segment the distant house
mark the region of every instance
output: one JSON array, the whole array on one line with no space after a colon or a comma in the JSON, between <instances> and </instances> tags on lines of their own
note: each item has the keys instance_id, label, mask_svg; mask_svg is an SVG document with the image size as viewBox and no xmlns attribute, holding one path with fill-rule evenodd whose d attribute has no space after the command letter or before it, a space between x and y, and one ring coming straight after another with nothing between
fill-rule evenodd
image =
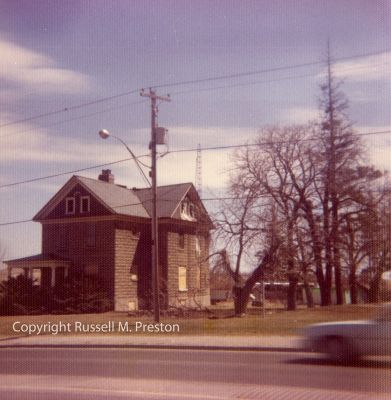
<instances>
[{"instance_id":1,"label":"distant house","mask_svg":"<svg viewBox=\"0 0 391 400\"><path fill-rule=\"evenodd\" d=\"M113 301L115 311L121 311L148 308L152 301L151 242L151 226L152 200L151 189L129 189L124 186L116 184L110 170L103 170L97 180L79 176L72 176L65 184L35 216L33 220L42 223L42 253L33 256L6 261L10 274L13 268L22 268L27 276L32 277L35 270L40 269L40 285L58 285L68 276L99 276ZM159 242L159 265L161 280L162 307L198 304L208 305L210 301L208 261L210 230L214 227L192 183L184 183L159 187L157 191L158 200Z\"/></svg>"}]
</instances>

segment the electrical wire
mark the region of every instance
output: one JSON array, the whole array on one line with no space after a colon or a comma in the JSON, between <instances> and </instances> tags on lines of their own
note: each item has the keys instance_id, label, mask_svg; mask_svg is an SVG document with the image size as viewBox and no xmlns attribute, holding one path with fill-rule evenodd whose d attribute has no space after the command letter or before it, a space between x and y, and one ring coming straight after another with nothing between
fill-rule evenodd
<instances>
[{"instance_id":1,"label":"electrical wire","mask_svg":"<svg viewBox=\"0 0 391 400\"><path fill-rule=\"evenodd\" d=\"M41 114L13 121L6 123L0 125L0 129L1 128L22 123L27 122L41 118L50 116L78 109L93 105L125 96L136 93L140 90L138 89L135 89L124 92L115 95L109 96L91 101L72 106L64 107L64 108Z\"/></svg>"},{"instance_id":2,"label":"electrical wire","mask_svg":"<svg viewBox=\"0 0 391 400\"><path fill-rule=\"evenodd\" d=\"M325 60L316 61L285 66L261 69L239 73L216 76L204 78L172 82L155 85L147 85L143 87L150 87L156 89L161 88L174 87L207 82L239 78L248 76L252 76L267 73L295 69L324 64ZM1 128L23 123L58 114L75 110L126 96L136 93L144 88L138 88L119 93L114 95L101 98L92 101L81 103L77 105L65 107L54 111L44 113L5 123L0 125ZM379 51L358 54L350 56L334 58L333 62L347 61L352 59L363 58L386 53L390 51L390 49L384 49Z\"/></svg>"},{"instance_id":3,"label":"electrical wire","mask_svg":"<svg viewBox=\"0 0 391 400\"><path fill-rule=\"evenodd\" d=\"M88 170L95 169L115 164L121 163L126 161L133 160L133 158L128 158L119 160L106 163L64 172L40 177L15 182L6 184L0 185L0 189L29 183L41 180L44 180L71 174ZM264 145L283 144L292 143L293 141L287 140L285 141L268 141L256 143L240 144L234 145L218 146L202 147L200 150L202 151L219 150L224 150L236 148L255 147ZM357 133L353 136L364 136L377 135L382 134L391 133L391 130L386 130L384 131L369 132L361 133ZM167 152L166 154L182 153L189 152L195 152L199 150L196 146L195 148L172 150ZM294 142L313 141L320 140L316 137L307 138L294 141ZM144 157L148 157L149 154L139 155L134 157L138 159Z\"/></svg>"},{"instance_id":4,"label":"electrical wire","mask_svg":"<svg viewBox=\"0 0 391 400\"><path fill-rule=\"evenodd\" d=\"M54 126L87 118L93 116L102 114L107 112L114 111L127 107L134 105L145 103L148 101L146 100L139 101L128 103L122 105L101 110L91 113L59 121L44 125L39 127L38 129L43 129ZM34 125L33 127L19 131L9 133L0 135L0 139L5 137L18 135L19 134L28 132L33 131L37 129Z\"/></svg>"}]
</instances>

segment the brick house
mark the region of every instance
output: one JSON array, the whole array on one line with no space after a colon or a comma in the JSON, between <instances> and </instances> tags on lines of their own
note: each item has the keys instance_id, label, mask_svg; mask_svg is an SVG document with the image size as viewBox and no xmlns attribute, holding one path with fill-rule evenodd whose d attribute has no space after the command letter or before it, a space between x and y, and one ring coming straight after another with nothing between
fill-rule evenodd
<instances>
[{"instance_id":1,"label":"brick house","mask_svg":"<svg viewBox=\"0 0 391 400\"><path fill-rule=\"evenodd\" d=\"M98 276L106 288L112 300L116 311L124 311L147 308L151 305L152 297L151 247L151 224L152 202L151 189L129 189L124 186L116 184L110 170L103 170L97 180L79 176L72 176L65 184L35 216L33 220L42 223L42 251L39 255L6 261L10 275L13 268L23 269L26 275L32 277L36 270L40 270L40 284L53 286L60 283L68 276L80 274ZM208 260L210 233L213 225L192 183L184 183L158 187L157 192L158 201L157 208L159 231L159 261L161 296L162 307L200 304L209 305L210 301Z\"/></svg>"}]
</instances>

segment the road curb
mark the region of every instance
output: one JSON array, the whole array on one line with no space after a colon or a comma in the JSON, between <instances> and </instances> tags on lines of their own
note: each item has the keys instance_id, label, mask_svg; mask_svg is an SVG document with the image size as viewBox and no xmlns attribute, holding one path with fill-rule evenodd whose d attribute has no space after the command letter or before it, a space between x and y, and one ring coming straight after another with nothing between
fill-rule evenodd
<instances>
[{"instance_id":1,"label":"road curb","mask_svg":"<svg viewBox=\"0 0 391 400\"><path fill-rule=\"evenodd\" d=\"M98 349L102 348L125 349L167 349L184 350L215 351L230 351L275 352L305 352L303 349L291 347L245 346L217 346L187 345L153 345L131 344L126 344L122 345L116 344L0 344L0 349L3 348L53 348L57 349L66 348L85 348Z\"/></svg>"}]
</instances>

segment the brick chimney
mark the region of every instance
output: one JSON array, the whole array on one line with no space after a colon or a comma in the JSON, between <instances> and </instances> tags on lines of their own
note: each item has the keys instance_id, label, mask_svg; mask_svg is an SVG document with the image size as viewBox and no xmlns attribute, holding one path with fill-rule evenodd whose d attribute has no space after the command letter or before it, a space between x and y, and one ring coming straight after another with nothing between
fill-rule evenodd
<instances>
[{"instance_id":1,"label":"brick chimney","mask_svg":"<svg viewBox=\"0 0 391 400\"><path fill-rule=\"evenodd\" d=\"M111 170L107 169L106 170L102 170L102 172L98 177L99 180L110 183L114 184L114 176L115 175L111 174Z\"/></svg>"}]
</instances>

